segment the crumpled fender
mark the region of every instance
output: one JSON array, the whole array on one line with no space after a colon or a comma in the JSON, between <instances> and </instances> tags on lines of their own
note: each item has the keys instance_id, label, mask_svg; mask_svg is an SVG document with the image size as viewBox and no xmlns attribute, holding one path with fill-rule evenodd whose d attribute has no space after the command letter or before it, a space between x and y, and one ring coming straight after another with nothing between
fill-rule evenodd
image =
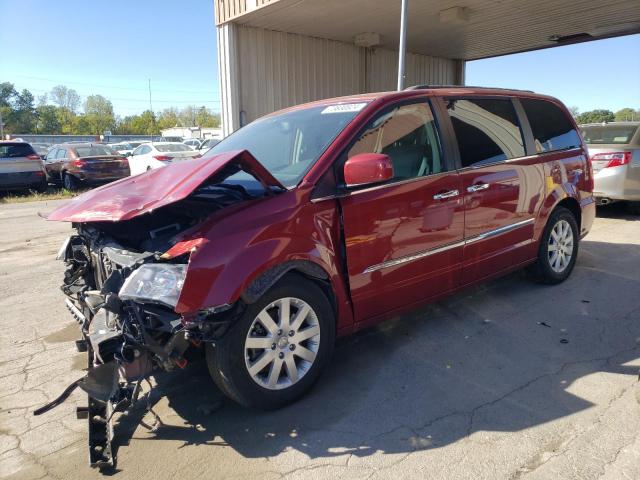
<instances>
[{"instance_id":1,"label":"crumpled fender","mask_svg":"<svg viewBox=\"0 0 640 480\"><path fill-rule=\"evenodd\" d=\"M261 217L253 212L243 217L261 218L260 224L242 225L243 214L226 217L212 227L210 232L202 232L201 237L209 240L201 242L192 252L183 288L175 310L179 313L193 313L203 309L236 303L251 283L262 274L287 262L312 262L324 271L333 288L339 309L338 328L351 325L353 319L350 308L345 308L350 302L336 252L339 239L334 237L338 220L335 204L331 202L320 204L309 203L295 207L295 190L281 194L265 203L254 206L264 209L266 217ZM189 247L191 239L185 241L185 246Z\"/></svg>"}]
</instances>

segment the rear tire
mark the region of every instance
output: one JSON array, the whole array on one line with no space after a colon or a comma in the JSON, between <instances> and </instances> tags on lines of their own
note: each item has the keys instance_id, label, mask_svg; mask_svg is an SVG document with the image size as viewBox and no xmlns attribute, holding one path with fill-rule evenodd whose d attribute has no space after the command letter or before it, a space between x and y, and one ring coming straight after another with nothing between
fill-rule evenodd
<instances>
[{"instance_id":1,"label":"rear tire","mask_svg":"<svg viewBox=\"0 0 640 480\"><path fill-rule=\"evenodd\" d=\"M78 182L74 176L66 172L63 175L63 188L70 191L74 191L77 190L78 186Z\"/></svg>"},{"instance_id":2,"label":"rear tire","mask_svg":"<svg viewBox=\"0 0 640 480\"><path fill-rule=\"evenodd\" d=\"M230 329L223 339L206 347L207 364L212 378L223 393L243 406L268 410L282 407L296 400L310 389L331 357L335 340L335 319L331 305L324 293L315 283L298 274L289 274L279 281L256 302L247 306L243 314Z\"/></svg>"},{"instance_id":3,"label":"rear tire","mask_svg":"<svg viewBox=\"0 0 640 480\"><path fill-rule=\"evenodd\" d=\"M528 269L536 281L547 284L556 284L562 282L568 278L574 268L578 252L579 240L579 232L576 220L572 212L563 207L557 207L551 214L546 225L540 241L537 262Z\"/></svg>"}]
</instances>

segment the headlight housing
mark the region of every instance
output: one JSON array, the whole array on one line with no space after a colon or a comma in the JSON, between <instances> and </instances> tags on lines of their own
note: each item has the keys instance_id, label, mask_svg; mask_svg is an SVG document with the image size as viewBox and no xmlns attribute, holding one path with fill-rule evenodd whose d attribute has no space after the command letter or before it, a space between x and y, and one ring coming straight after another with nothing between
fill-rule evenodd
<instances>
[{"instance_id":1,"label":"headlight housing","mask_svg":"<svg viewBox=\"0 0 640 480\"><path fill-rule=\"evenodd\" d=\"M125 281L119 292L119 297L124 300L144 301L162 304L173 308L176 306L180 293L183 286L187 268L187 264L144 264L130 274Z\"/></svg>"}]
</instances>

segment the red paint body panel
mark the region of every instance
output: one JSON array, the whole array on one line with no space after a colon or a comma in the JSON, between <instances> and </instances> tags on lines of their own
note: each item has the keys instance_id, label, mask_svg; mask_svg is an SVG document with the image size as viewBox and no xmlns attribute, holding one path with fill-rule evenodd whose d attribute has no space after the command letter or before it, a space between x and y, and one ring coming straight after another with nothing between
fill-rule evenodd
<instances>
[{"instance_id":1,"label":"red paint body panel","mask_svg":"<svg viewBox=\"0 0 640 480\"><path fill-rule=\"evenodd\" d=\"M462 247L450 249L445 252L427 255L422 258L366 273L367 268L414 255L425 253L462 240L464 227L464 210L460 199L433 200L433 196L444 191L461 190L459 175L454 172L426 177L403 183L392 184L357 192L342 199L347 265L356 321L361 322L383 316L403 306L421 299L427 299L457 286L462 257Z\"/></svg>"},{"instance_id":2,"label":"red paint body panel","mask_svg":"<svg viewBox=\"0 0 640 480\"><path fill-rule=\"evenodd\" d=\"M393 165L388 155L372 153L364 153L353 157L347 160L344 167L344 176L346 185L351 186L355 186L365 184L381 183L392 179L394 174L393 169Z\"/></svg>"},{"instance_id":3,"label":"red paint body panel","mask_svg":"<svg viewBox=\"0 0 640 480\"><path fill-rule=\"evenodd\" d=\"M76 222L119 221L126 220L176 202L185 198L212 176L222 171L224 167L236 165L270 186L284 188L248 151L233 151L217 155L206 156L199 159L186 161L151 170L143 174L121 180L90 191L75 198L65 205L51 213L46 219L50 220Z\"/></svg>"},{"instance_id":4,"label":"red paint body panel","mask_svg":"<svg viewBox=\"0 0 640 480\"><path fill-rule=\"evenodd\" d=\"M534 219L541 206L544 195L544 178L542 166L537 164L528 165L515 161L474 169L467 169L461 172L463 190L465 194L465 239L475 239L492 231L525 221ZM510 231L465 245L462 284L469 284L487 277L493 272L508 268L514 263L518 263L514 250L529 247L533 236L533 222ZM467 192L468 187L483 184L490 186L485 190L471 193Z\"/></svg>"}]
</instances>

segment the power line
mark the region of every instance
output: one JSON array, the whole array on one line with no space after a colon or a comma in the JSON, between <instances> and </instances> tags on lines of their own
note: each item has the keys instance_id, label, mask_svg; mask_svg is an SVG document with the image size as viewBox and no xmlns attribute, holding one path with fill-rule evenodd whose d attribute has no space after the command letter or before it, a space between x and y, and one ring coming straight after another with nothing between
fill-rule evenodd
<instances>
[{"instance_id":1,"label":"power line","mask_svg":"<svg viewBox=\"0 0 640 480\"><path fill-rule=\"evenodd\" d=\"M137 91L147 91L147 88L125 87L109 85L94 84L90 83L55 79L42 77L19 75L13 75L16 77L36 80L45 81L55 84L68 84L111 89ZM166 89L155 89L155 91L165 92L186 93L217 93L218 89L204 90L188 90Z\"/></svg>"}]
</instances>

